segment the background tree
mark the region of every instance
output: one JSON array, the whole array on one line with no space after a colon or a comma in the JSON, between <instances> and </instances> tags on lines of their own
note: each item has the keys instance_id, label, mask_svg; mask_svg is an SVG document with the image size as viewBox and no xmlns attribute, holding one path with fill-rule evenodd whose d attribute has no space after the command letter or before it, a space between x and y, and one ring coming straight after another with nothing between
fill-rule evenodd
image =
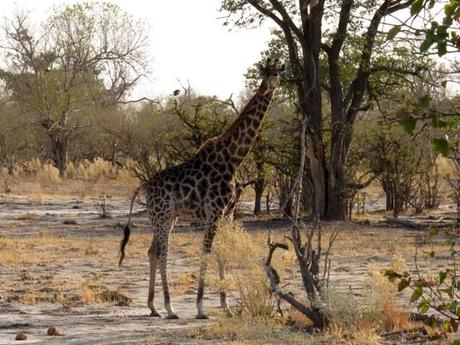
<instances>
[{"instance_id":1,"label":"background tree","mask_svg":"<svg viewBox=\"0 0 460 345\"><path fill-rule=\"evenodd\" d=\"M0 101L0 167L5 167L12 176L16 163L23 158L29 158L33 156L39 156L40 141L35 134L30 124L30 118L26 115L22 114L16 103L10 101L8 96L4 96Z\"/></svg>"},{"instance_id":2,"label":"background tree","mask_svg":"<svg viewBox=\"0 0 460 345\"><path fill-rule=\"evenodd\" d=\"M88 126L84 115L89 111L98 112L102 108L109 107L122 101L128 92L145 73L146 48L146 37L142 22L135 20L116 6L108 3L81 3L57 9L42 26L40 30L33 30L26 15L17 15L13 20L8 22L5 28L6 41L4 46L7 51L7 68L0 71L0 76L23 111L33 115L36 123L39 123L48 136L51 157L61 175L65 175L68 156L69 142L75 134Z\"/></svg>"},{"instance_id":3,"label":"background tree","mask_svg":"<svg viewBox=\"0 0 460 345\"><path fill-rule=\"evenodd\" d=\"M307 122L308 154L312 183L315 196L315 212L329 219L345 219L345 211L347 180L346 167L347 158L352 139L353 127L358 113L367 108L369 79L373 74L383 71L407 74L413 71L399 70L390 65L381 66L375 63L374 55L381 25L384 18L401 10L410 7L413 1L382 1L378 4L349 0L340 2L316 1L312 2L305 0L299 2L274 0L255 1L223 0L222 9L227 12L237 25L247 26L254 22L270 18L281 30L289 58L292 82L295 87L298 107L303 120ZM354 51L357 58L352 65L355 69L344 71L344 48L348 46L349 38L357 37L350 32L362 34ZM325 138L325 131L323 89L328 96L331 120L329 128L330 132L330 145L328 153ZM322 56L326 59L325 69L320 68Z\"/></svg>"}]
</instances>

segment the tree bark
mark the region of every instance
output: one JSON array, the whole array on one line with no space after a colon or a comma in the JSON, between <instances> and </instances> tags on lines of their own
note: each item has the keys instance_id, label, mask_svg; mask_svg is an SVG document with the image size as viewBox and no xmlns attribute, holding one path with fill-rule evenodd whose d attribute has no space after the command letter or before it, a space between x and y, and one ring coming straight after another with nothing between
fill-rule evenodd
<instances>
[{"instance_id":1,"label":"tree bark","mask_svg":"<svg viewBox=\"0 0 460 345\"><path fill-rule=\"evenodd\" d=\"M254 215L259 215L261 212L261 206L263 194L265 187L265 175L264 162L263 162L261 157L256 153L255 155L256 159L256 163L257 177L256 179L253 187L255 192L255 196Z\"/></svg>"},{"instance_id":2,"label":"tree bark","mask_svg":"<svg viewBox=\"0 0 460 345\"><path fill-rule=\"evenodd\" d=\"M263 179L261 180L256 180L254 187L255 193L254 216L255 215L259 215L261 212L261 207L263 194L265 185L265 181Z\"/></svg>"},{"instance_id":3,"label":"tree bark","mask_svg":"<svg viewBox=\"0 0 460 345\"><path fill-rule=\"evenodd\" d=\"M326 213L327 198L326 191L327 184L325 164L324 150L322 142L315 141L311 138L308 138L308 155L311 174L311 181L313 186L314 194L314 204L313 211L315 216L318 215L322 218L325 217Z\"/></svg>"},{"instance_id":4,"label":"tree bark","mask_svg":"<svg viewBox=\"0 0 460 345\"><path fill-rule=\"evenodd\" d=\"M50 143L53 163L58 170L61 177L65 177L66 175L67 166L68 144L68 138L64 136L61 136L53 134L49 134Z\"/></svg>"}]
</instances>

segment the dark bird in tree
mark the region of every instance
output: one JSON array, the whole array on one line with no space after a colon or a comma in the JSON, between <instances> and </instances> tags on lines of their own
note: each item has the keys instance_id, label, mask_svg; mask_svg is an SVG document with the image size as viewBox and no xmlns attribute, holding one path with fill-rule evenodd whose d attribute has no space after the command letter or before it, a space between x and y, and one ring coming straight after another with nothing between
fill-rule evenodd
<instances>
[{"instance_id":1,"label":"dark bird in tree","mask_svg":"<svg viewBox=\"0 0 460 345\"><path fill-rule=\"evenodd\" d=\"M177 89L173 92L173 96L178 96L179 95L181 91L178 89Z\"/></svg>"}]
</instances>

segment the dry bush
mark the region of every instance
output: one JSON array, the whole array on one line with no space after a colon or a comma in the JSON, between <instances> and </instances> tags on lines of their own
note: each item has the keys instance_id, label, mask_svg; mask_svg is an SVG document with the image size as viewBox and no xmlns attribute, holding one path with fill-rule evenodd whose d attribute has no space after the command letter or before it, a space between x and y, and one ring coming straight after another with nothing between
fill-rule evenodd
<instances>
[{"instance_id":1,"label":"dry bush","mask_svg":"<svg viewBox=\"0 0 460 345\"><path fill-rule=\"evenodd\" d=\"M188 338L207 340L212 340L212 342L229 344L254 345L283 344L308 344L312 343L312 339L304 333L295 331L284 325L280 320L261 318L260 317L254 318L246 316L242 316L237 318L227 318L213 324L209 327L205 328L190 330L188 333ZM317 335L318 344L320 344L323 337Z\"/></svg>"},{"instance_id":2,"label":"dry bush","mask_svg":"<svg viewBox=\"0 0 460 345\"><path fill-rule=\"evenodd\" d=\"M45 185L56 184L60 182L59 170L57 168L50 164L42 164L38 169L36 174L37 180L42 186Z\"/></svg>"},{"instance_id":3,"label":"dry bush","mask_svg":"<svg viewBox=\"0 0 460 345\"><path fill-rule=\"evenodd\" d=\"M101 250L100 247L95 244L91 242L88 242L87 246L85 248L84 252L86 256L98 256L101 254Z\"/></svg>"},{"instance_id":4,"label":"dry bush","mask_svg":"<svg viewBox=\"0 0 460 345\"><path fill-rule=\"evenodd\" d=\"M237 293L241 311L254 317L259 316L272 316L274 311L274 301L271 295L269 283L262 266L262 260L264 253L264 248L261 246L257 246L256 241L243 229L240 223L227 220L223 220L219 225L214 247L216 257L224 262L228 273L228 280L223 282L224 286L221 285L217 286L218 289L230 287L235 289ZM215 287L216 281L210 283Z\"/></svg>"},{"instance_id":5,"label":"dry bush","mask_svg":"<svg viewBox=\"0 0 460 345\"><path fill-rule=\"evenodd\" d=\"M112 166L110 162L98 157L94 161L84 160L76 164L69 162L67 168L67 174L69 178L79 179L86 181L95 181L104 178L115 178L117 174L117 169Z\"/></svg>"},{"instance_id":6,"label":"dry bush","mask_svg":"<svg viewBox=\"0 0 460 345\"><path fill-rule=\"evenodd\" d=\"M15 176L31 176L36 175L39 170L41 169L42 165L41 161L39 159L35 158L29 161L20 162L20 163L15 165L14 167L13 174Z\"/></svg>"}]
</instances>

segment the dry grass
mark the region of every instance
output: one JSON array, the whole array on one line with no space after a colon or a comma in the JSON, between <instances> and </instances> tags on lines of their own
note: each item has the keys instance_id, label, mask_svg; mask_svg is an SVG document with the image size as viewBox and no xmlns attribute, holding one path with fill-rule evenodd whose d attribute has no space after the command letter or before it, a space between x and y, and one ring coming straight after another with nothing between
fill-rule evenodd
<instances>
[{"instance_id":1,"label":"dry grass","mask_svg":"<svg viewBox=\"0 0 460 345\"><path fill-rule=\"evenodd\" d=\"M197 273L199 272L186 272L188 273L183 273L173 278L170 285L170 288L173 295L194 294L198 284Z\"/></svg>"},{"instance_id":2,"label":"dry grass","mask_svg":"<svg viewBox=\"0 0 460 345\"><path fill-rule=\"evenodd\" d=\"M21 215L16 218L16 220L20 220L35 221L40 220L41 217L38 215L34 213L30 213L28 212L26 213Z\"/></svg>"},{"instance_id":3,"label":"dry grass","mask_svg":"<svg viewBox=\"0 0 460 345\"><path fill-rule=\"evenodd\" d=\"M45 199L58 197L71 196L77 196L82 198L98 196L102 194L115 195L121 196L128 199L139 184L138 179L134 177L131 168L134 163L128 161L125 168L117 167L113 167L108 161L98 158L93 161L83 161L76 164L69 162L68 165L67 177L61 178L57 169L52 165L48 163L43 163L36 159L30 161L22 162L15 167L12 177L4 168L0 173L0 191L5 193L13 191L17 195L27 195L33 204L42 204Z\"/></svg>"},{"instance_id":4,"label":"dry grass","mask_svg":"<svg viewBox=\"0 0 460 345\"><path fill-rule=\"evenodd\" d=\"M60 237L43 234L42 235L18 238L12 238L0 237L0 263L6 273L0 277L0 295L10 300L25 304L50 303L61 303L63 310L73 305L106 303L126 306L131 303L131 299L126 292L117 287L109 287L97 278L84 278L77 271L76 267L90 267L90 276L95 276L94 272L99 272L101 264L105 267L116 267L117 253L115 249L118 243L119 238L101 238L87 239ZM106 278L111 281L111 277Z\"/></svg>"},{"instance_id":5,"label":"dry grass","mask_svg":"<svg viewBox=\"0 0 460 345\"><path fill-rule=\"evenodd\" d=\"M128 306L132 302L131 298L127 296L126 292L119 289L112 289L108 288L102 284L99 280L93 279L85 280L81 283L81 298L84 303L89 304L97 304L108 303L115 304L119 306Z\"/></svg>"},{"instance_id":6,"label":"dry grass","mask_svg":"<svg viewBox=\"0 0 460 345\"><path fill-rule=\"evenodd\" d=\"M184 342L192 340L197 343L256 344L380 344L383 340L377 335L381 332L410 327L407 312L400 308L401 302L394 286L388 284L379 274L380 269L391 265L398 271L405 270L405 261L410 263L416 241L414 233L385 228L367 227L346 223L334 247L332 255L332 270L344 277L360 281L365 289L350 291L337 288L330 291L330 309L333 321L329 330L323 335L307 335L304 330L310 326L308 318L289 308L286 304L282 305L285 317L275 316L275 307L261 263L266 254L266 231L246 231L237 222L221 225L214 246L215 252L208 275L208 281L214 293L224 286L239 303L239 315L232 319L220 319L208 329L189 331ZM123 289L133 285L123 280L126 272L116 270L117 252L120 235L95 236L90 238L52 236L44 234L20 238L0 237L0 267L11 273L0 277L0 295L22 303L30 304L52 302L64 305L82 304L130 304L130 298ZM80 178L74 177L49 182L43 177L14 176L9 182L16 194L17 189L30 196L31 186L37 186L40 197L34 198L39 202L66 195L88 197L104 193L126 197L130 189L137 185L136 180L118 171L115 180L111 180L112 172L104 169L105 163L84 169L93 170ZM168 270L181 269L180 273L169 275L173 294L195 294L202 237L202 233L192 232L183 233L175 232L171 236L171 263ZM152 238L150 233L140 233L135 228L127 250L126 264L130 263L129 269L142 274L147 286L148 273L147 254ZM281 276L283 288L302 297L301 283L293 250L276 252L272 262ZM219 282L215 257L221 258L227 263L228 277L224 282ZM31 212L18 217L16 221L39 221L40 217ZM421 252L433 249L440 252L444 244L438 243L433 247L427 244L421 247ZM284 231L273 231L273 241L283 241ZM326 223L323 227L326 239L333 227ZM370 266L369 277L356 269ZM55 277L47 277L43 271L57 272ZM183 274L182 264L193 268Z\"/></svg>"},{"instance_id":7,"label":"dry grass","mask_svg":"<svg viewBox=\"0 0 460 345\"><path fill-rule=\"evenodd\" d=\"M104 178L114 178L117 174L117 169L111 165L108 161L104 160L101 158L97 158L93 161L85 160L77 164L69 163L68 166L67 173L70 178L79 179L86 181L93 181L98 180Z\"/></svg>"},{"instance_id":8,"label":"dry grass","mask_svg":"<svg viewBox=\"0 0 460 345\"><path fill-rule=\"evenodd\" d=\"M380 269L369 271L369 277L365 288L359 296L350 291L332 289L327 293L328 311L332 321L328 334L335 343L354 344L381 344L383 340L378 336L382 332L405 329L412 327L407 309L400 305L400 301L397 296L395 287L379 274ZM229 279L223 286L234 290L240 303L243 318L271 317L274 313L274 302L270 295L265 275L262 269L261 261L266 253L266 233L258 232L248 234L236 223L223 223L216 238L216 255L224 259L229 269ZM363 263L367 264L365 257L372 256L393 257L390 264L398 272L406 269L405 255L413 254L414 246L414 237L398 238L393 234L383 231L379 233L372 231L362 233L364 229L353 229L353 224L349 224L344 230L335 246L334 259L341 261L347 257L363 257ZM272 258L282 280L300 283L293 251L280 252ZM295 310L288 310L284 322L294 329L303 330L311 326L311 321ZM245 334L239 341L245 344L254 344L265 343L252 340L251 334ZM283 232L278 232L272 236L274 240L282 241ZM221 324L218 330L224 334L232 333L224 328L229 326ZM216 289L222 288L215 274L213 283ZM331 229L325 226L326 238ZM302 294L295 289L297 295ZM255 338L264 336L260 334Z\"/></svg>"},{"instance_id":9,"label":"dry grass","mask_svg":"<svg viewBox=\"0 0 460 345\"><path fill-rule=\"evenodd\" d=\"M3 266L9 267L26 268L32 265L47 265L51 263L55 266L64 264L73 260L78 260L85 256L92 256L97 255L99 260L106 260L110 262L115 262L116 258L116 251L113 250L112 243L116 243L118 239L114 239L108 242L100 240L100 244L96 244L94 239L71 238L54 236L43 233L33 236L14 238L0 237L0 261Z\"/></svg>"},{"instance_id":10,"label":"dry grass","mask_svg":"<svg viewBox=\"0 0 460 345\"><path fill-rule=\"evenodd\" d=\"M206 329L191 330L188 335L190 339L206 341L207 340L218 341L219 344L263 345L267 344L303 344L310 343L306 335L284 326L284 324L278 320L262 318L254 318L246 316L221 320Z\"/></svg>"},{"instance_id":11,"label":"dry grass","mask_svg":"<svg viewBox=\"0 0 460 345\"><path fill-rule=\"evenodd\" d=\"M36 174L37 180L40 184L45 185L60 183L61 179L59 175L59 171L57 168L50 164L43 164L38 170Z\"/></svg>"},{"instance_id":12,"label":"dry grass","mask_svg":"<svg viewBox=\"0 0 460 345\"><path fill-rule=\"evenodd\" d=\"M228 289L233 288L237 294L240 307L240 312L249 314L253 317L265 316L268 317L274 313L274 300L271 294L268 280L261 264L261 262L264 252L258 241L254 241L238 222L231 222L225 219L219 226L214 246L215 255L217 259L224 262L228 273L228 277L227 281L221 282L215 278L210 282L218 290L222 288Z\"/></svg>"},{"instance_id":13,"label":"dry grass","mask_svg":"<svg viewBox=\"0 0 460 345\"><path fill-rule=\"evenodd\" d=\"M35 205L41 205L43 202L43 194L42 187L40 183L33 183L33 184L30 190L31 200L32 204Z\"/></svg>"}]
</instances>

